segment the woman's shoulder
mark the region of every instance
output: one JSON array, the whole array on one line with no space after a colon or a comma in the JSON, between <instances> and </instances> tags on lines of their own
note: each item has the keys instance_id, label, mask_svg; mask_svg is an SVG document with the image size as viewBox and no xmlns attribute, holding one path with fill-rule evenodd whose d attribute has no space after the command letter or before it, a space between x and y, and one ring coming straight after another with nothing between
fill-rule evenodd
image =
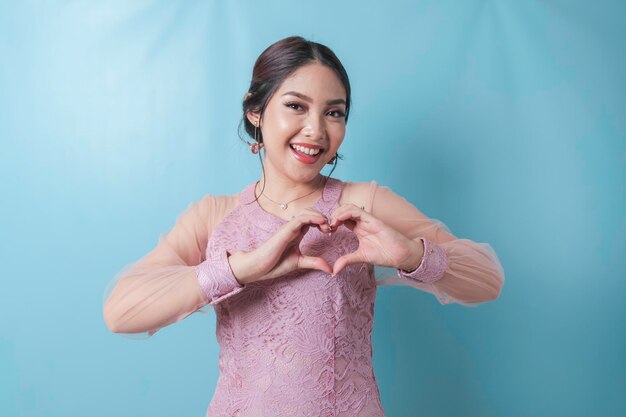
<instances>
[{"instance_id":1,"label":"woman's shoulder","mask_svg":"<svg viewBox=\"0 0 626 417\"><path fill-rule=\"evenodd\" d=\"M343 181L344 183L343 189L339 203L342 204L353 204L359 207L364 207L368 212L371 211L373 197L378 185L377 181L372 180L368 182L363 182Z\"/></svg>"},{"instance_id":2,"label":"woman's shoulder","mask_svg":"<svg viewBox=\"0 0 626 417\"><path fill-rule=\"evenodd\" d=\"M233 194L204 194L200 200L201 203L207 205L220 205L227 206L231 205L233 206L237 204L239 200L240 193Z\"/></svg>"},{"instance_id":3,"label":"woman's shoulder","mask_svg":"<svg viewBox=\"0 0 626 417\"><path fill-rule=\"evenodd\" d=\"M237 206L239 199L239 194L228 195L226 194L205 194L193 201L189 204L188 211L192 211L205 222L213 223L217 222Z\"/></svg>"}]
</instances>

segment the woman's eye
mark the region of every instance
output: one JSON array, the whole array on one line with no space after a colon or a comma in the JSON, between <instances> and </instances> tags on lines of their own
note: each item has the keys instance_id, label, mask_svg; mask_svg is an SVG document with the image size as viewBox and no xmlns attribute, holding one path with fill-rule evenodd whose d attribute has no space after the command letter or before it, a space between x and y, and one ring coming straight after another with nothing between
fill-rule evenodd
<instances>
[{"instance_id":1,"label":"woman's eye","mask_svg":"<svg viewBox=\"0 0 626 417\"><path fill-rule=\"evenodd\" d=\"M290 102L285 104L285 106L294 110L300 110L303 108L299 103L291 102ZM345 113L339 110L333 110L335 111L330 111L329 114L333 115L334 118L341 118L345 117Z\"/></svg>"},{"instance_id":2,"label":"woman's eye","mask_svg":"<svg viewBox=\"0 0 626 417\"><path fill-rule=\"evenodd\" d=\"M299 110L297 109L302 107L297 103L287 103L286 106L295 110ZM293 106L295 107L292 107Z\"/></svg>"},{"instance_id":3,"label":"woman's eye","mask_svg":"<svg viewBox=\"0 0 626 417\"><path fill-rule=\"evenodd\" d=\"M336 115L333 117L340 118L345 117L345 113L337 110L329 112L332 114L333 113Z\"/></svg>"}]
</instances>

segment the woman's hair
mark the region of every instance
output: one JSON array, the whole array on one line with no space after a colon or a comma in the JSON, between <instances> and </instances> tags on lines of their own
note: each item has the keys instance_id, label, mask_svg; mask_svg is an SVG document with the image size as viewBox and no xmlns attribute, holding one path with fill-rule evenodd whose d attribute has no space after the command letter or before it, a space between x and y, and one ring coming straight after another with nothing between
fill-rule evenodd
<instances>
[{"instance_id":1,"label":"woman's hair","mask_svg":"<svg viewBox=\"0 0 626 417\"><path fill-rule=\"evenodd\" d=\"M253 70L252 79L248 91L244 97L242 105L243 113L242 122L248 135L263 144L262 132L257 128L257 138L254 138L255 127L247 118L248 112L258 112L261 118L270 99L286 78L290 76L301 67L317 62L333 70L340 80L346 92L346 103L345 120L347 124L351 102L351 90L348 75L342 64L332 50L322 44L307 40L299 36L290 36L276 42L264 50L256 60ZM336 166L337 159L343 159L338 153L334 160L332 172ZM240 139L245 141L240 134Z\"/></svg>"},{"instance_id":2,"label":"woman's hair","mask_svg":"<svg viewBox=\"0 0 626 417\"><path fill-rule=\"evenodd\" d=\"M345 119L347 123L351 101L351 90L348 76L343 66L333 51L324 45L316 42L306 40L299 36L292 36L280 40L266 48L257 59L254 66L250 86L242 104L243 110L243 122L247 133L254 139L254 125L245 117L250 112L258 112L262 116L269 100L285 79L301 67L316 62L326 66L335 72L341 81L346 91L346 104ZM262 135L257 131L259 142L262 143Z\"/></svg>"}]
</instances>

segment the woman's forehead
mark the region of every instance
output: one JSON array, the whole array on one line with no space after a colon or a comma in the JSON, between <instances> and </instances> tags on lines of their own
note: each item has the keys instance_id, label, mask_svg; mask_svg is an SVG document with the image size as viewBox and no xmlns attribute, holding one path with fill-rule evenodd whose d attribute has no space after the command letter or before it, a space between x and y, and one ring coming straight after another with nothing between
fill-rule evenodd
<instances>
[{"instance_id":1,"label":"woman's forehead","mask_svg":"<svg viewBox=\"0 0 626 417\"><path fill-rule=\"evenodd\" d=\"M345 90L339 78L333 70L321 64L309 64L298 69L290 76L285 79L277 91L277 95L281 96L286 93L293 92L303 94L316 100L323 100L323 101L341 98L345 99Z\"/></svg>"}]
</instances>

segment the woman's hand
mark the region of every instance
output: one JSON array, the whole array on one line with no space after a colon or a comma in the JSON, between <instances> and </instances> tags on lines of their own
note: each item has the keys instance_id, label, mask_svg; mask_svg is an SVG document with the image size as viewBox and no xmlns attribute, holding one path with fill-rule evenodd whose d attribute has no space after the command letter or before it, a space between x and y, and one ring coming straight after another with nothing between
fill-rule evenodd
<instances>
[{"instance_id":1,"label":"woman's hand","mask_svg":"<svg viewBox=\"0 0 626 417\"><path fill-rule=\"evenodd\" d=\"M359 241L359 248L354 252L343 255L334 262L332 275L337 275L345 266L356 263L362 263L406 269L414 268L406 265L418 265L424 250L419 243L408 238L361 208L353 204L342 204L331 214L330 225L333 231L342 223L355 233Z\"/></svg>"},{"instance_id":2,"label":"woman's hand","mask_svg":"<svg viewBox=\"0 0 626 417\"><path fill-rule=\"evenodd\" d=\"M271 279L281 276L298 269L317 269L332 274L332 269L322 257L304 256L299 249L300 242L311 226L319 228L323 233L329 233L331 230L325 215L309 207L304 209L288 222L282 225L273 236L253 251L247 252L237 252L230 257L230 261L233 272L240 282L245 283Z\"/></svg>"}]
</instances>

